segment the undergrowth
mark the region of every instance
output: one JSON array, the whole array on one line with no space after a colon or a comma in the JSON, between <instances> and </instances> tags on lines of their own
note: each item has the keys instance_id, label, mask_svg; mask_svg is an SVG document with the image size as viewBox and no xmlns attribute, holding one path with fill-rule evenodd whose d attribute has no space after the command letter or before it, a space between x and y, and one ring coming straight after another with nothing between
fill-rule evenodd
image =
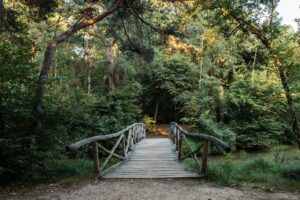
<instances>
[{"instance_id":1,"label":"undergrowth","mask_svg":"<svg viewBox=\"0 0 300 200\"><path fill-rule=\"evenodd\" d=\"M275 190L282 190L295 191L300 190L300 154L296 152L296 155L292 156L287 156L284 154L279 153L270 153L265 155L259 155L259 157L253 156L245 158L247 153L243 152L243 156L228 155L222 158L215 159L211 159L208 166L207 179L211 181L215 181L223 185L232 186L247 186L256 187L272 191ZM269 155L273 154L273 156Z\"/></svg>"}]
</instances>

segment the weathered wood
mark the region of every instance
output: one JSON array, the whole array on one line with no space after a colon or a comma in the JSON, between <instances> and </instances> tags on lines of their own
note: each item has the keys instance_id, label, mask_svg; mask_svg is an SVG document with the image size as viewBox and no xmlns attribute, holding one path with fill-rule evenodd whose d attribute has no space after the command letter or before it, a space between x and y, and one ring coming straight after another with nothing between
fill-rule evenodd
<instances>
[{"instance_id":1,"label":"weathered wood","mask_svg":"<svg viewBox=\"0 0 300 200\"><path fill-rule=\"evenodd\" d=\"M145 137L145 131L143 123L135 123L118 132L112 134L95 136L81 140L77 142L66 147L66 149L71 150L75 150L83 145L92 143L93 154L93 158L95 171L100 177L105 173L106 173L118 165L116 164L109 168L105 169L108 163L113 156L124 161L130 155L129 148L132 152L134 144L138 142ZM108 140L115 139L113 138L118 138L111 150L108 149L104 146L97 142ZM108 155L100 167L99 166L99 149ZM117 153L116 154L116 150L120 144L121 148L121 152L123 156Z\"/></svg>"},{"instance_id":2,"label":"weathered wood","mask_svg":"<svg viewBox=\"0 0 300 200\"><path fill-rule=\"evenodd\" d=\"M173 125L178 129L186 136L188 136L188 137L202 140L206 140L217 146L218 146L224 150L225 152L229 153L231 151L229 146L219 139L213 136L204 134L194 133L189 133L177 124L178 123L172 122L171 125Z\"/></svg>"},{"instance_id":3,"label":"weathered wood","mask_svg":"<svg viewBox=\"0 0 300 200\"><path fill-rule=\"evenodd\" d=\"M183 159L190 158L192 156L194 155L192 154L196 154L197 156L197 154L201 149L203 145L199 145L201 146L199 147L195 150L191 152L190 152L186 155L182 157L181 157L180 161L185 160Z\"/></svg>"},{"instance_id":4,"label":"weathered wood","mask_svg":"<svg viewBox=\"0 0 300 200\"><path fill-rule=\"evenodd\" d=\"M178 149L178 134L177 136L178 131L176 130L178 130L175 126L174 133L175 140L176 152Z\"/></svg>"},{"instance_id":5,"label":"weathered wood","mask_svg":"<svg viewBox=\"0 0 300 200\"><path fill-rule=\"evenodd\" d=\"M206 172L207 168L208 153L209 151L209 141L204 141L202 156L202 161L201 172L204 173Z\"/></svg>"},{"instance_id":6,"label":"weathered wood","mask_svg":"<svg viewBox=\"0 0 300 200\"><path fill-rule=\"evenodd\" d=\"M178 160L181 160L182 154L182 139L180 131L179 130L178 137Z\"/></svg>"},{"instance_id":7,"label":"weathered wood","mask_svg":"<svg viewBox=\"0 0 300 200\"><path fill-rule=\"evenodd\" d=\"M157 138L153 139L145 139L140 142L135 146L134 150L127 160L120 165L116 168L112 170L103 177L105 178L171 178L194 177L200 177L198 174L187 170L188 166L178 161L174 144L167 138Z\"/></svg>"},{"instance_id":8,"label":"weathered wood","mask_svg":"<svg viewBox=\"0 0 300 200\"><path fill-rule=\"evenodd\" d=\"M84 145L87 144L91 143L95 141L99 141L108 140L119 137L119 136L123 134L134 127L140 124L141 125L143 124L139 123L135 123L118 132L112 134L104 135L100 135L84 139L76 142L72 144L67 146L67 149L70 150L75 150Z\"/></svg>"},{"instance_id":9,"label":"weathered wood","mask_svg":"<svg viewBox=\"0 0 300 200\"><path fill-rule=\"evenodd\" d=\"M125 160L125 157L122 156L109 150L105 147L102 145L98 143L97 142L98 147L102 149L103 151L109 155L112 153L112 156L120 159Z\"/></svg>"},{"instance_id":10,"label":"weathered wood","mask_svg":"<svg viewBox=\"0 0 300 200\"><path fill-rule=\"evenodd\" d=\"M92 143L93 155L94 169L96 174L97 173L99 176L100 174L99 164L99 160L98 149L97 142L96 141Z\"/></svg>"},{"instance_id":11,"label":"weathered wood","mask_svg":"<svg viewBox=\"0 0 300 200\"><path fill-rule=\"evenodd\" d=\"M189 143L185 135L183 134L182 133L182 137L185 141L190 150L190 152L191 152L195 151L193 149ZM200 162L195 154L193 154L193 157L195 161L199 168L199 173L201 169L201 166Z\"/></svg>"},{"instance_id":12,"label":"weathered wood","mask_svg":"<svg viewBox=\"0 0 300 200\"><path fill-rule=\"evenodd\" d=\"M125 158L126 159L127 158L126 145L126 136L124 136L122 140L122 151L123 155Z\"/></svg>"},{"instance_id":13,"label":"weathered wood","mask_svg":"<svg viewBox=\"0 0 300 200\"><path fill-rule=\"evenodd\" d=\"M114 145L112 149L110 154L109 155L105 160L103 163L100 168L100 171L103 171L105 168L108 162L111 158L116 149L120 143L120 142L124 136L125 135L121 135L118 139L116 143Z\"/></svg>"},{"instance_id":14,"label":"weathered wood","mask_svg":"<svg viewBox=\"0 0 300 200\"><path fill-rule=\"evenodd\" d=\"M127 140L127 143L125 151L127 155L128 153L128 152L130 148L131 143L130 142L131 138L130 140L131 136L131 134L132 134L130 130L129 129L129 133L126 140Z\"/></svg>"},{"instance_id":15,"label":"weathered wood","mask_svg":"<svg viewBox=\"0 0 300 200\"><path fill-rule=\"evenodd\" d=\"M131 133L132 133L129 141L130 145L130 150L132 151L133 150L134 142L134 135L135 133L133 129L131 129Z\"/></svg>"}]
</instances>

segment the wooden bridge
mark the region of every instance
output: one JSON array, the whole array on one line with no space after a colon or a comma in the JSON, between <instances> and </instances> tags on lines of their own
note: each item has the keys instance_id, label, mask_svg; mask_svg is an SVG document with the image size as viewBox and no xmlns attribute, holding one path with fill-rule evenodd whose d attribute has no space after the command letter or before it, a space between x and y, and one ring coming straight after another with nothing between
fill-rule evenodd
<instances>
[{"instance_id":1,"label":"wooden bridge","mask_svg":"<svg viewBox=\"0 0 300 200\"><path fill-rule=\"evenodd\" d=\"M170 126L169 138L159 138L147 139L145 127L142 123L135 123L121 131L112 134L95 136L90 138L84 139L66 147L69 150L77 150L82 146L88 144L92 144L92 150L95 172L99 177L106 178L172 178L195 177L200 177L204 175L206 171L210 144L215 145L225 152L229 152L230 148L223 142L217 138L209 135L201 134L189 133L173 121ZM197 166L197 171L191 169L181 161L188 158L193 158ZM197 149L190 144L192 140L197 143Z\"/></svg>"}]
</instances>

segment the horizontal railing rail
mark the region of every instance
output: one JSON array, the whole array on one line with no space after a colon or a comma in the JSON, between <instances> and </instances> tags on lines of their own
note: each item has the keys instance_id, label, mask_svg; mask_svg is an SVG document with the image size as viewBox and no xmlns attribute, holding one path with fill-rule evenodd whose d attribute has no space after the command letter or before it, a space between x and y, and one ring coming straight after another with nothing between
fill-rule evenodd
<instances>
[{"instance_id":1,"label":"horizontal railing rail","mask_svg":"<svg viewBox=\"0 0 300 200\"><path fill-rule=\"evenodd\" d=\"M175 143L177 152L178 152L178 160L181 161L188 158L193 158L199 169L199 173L205 173L207 169L207 163L209 151L209 143L211 143L215 145L227 153L231 151L229 146L221 140L213 136L204 134L194 133L190 133L184 129L179 125L175 122L171 122L170 125L170 131L169 136L171 140ZM192 138L203 142L198 148L194 149L188 140L188 138ZM186 143L188 150L189 151L187 155L182 155L183 153L182 149L183 143ZM200 153L201 157L202 155L202 160L200 161L198 157Z\"/></svg>"},{"instance_id":2,"label":"horizontal railing rail","mask_svg":"<svg viewBox=\"0 0 300 200\"><path fill-rule=\"evenodd\" d=\"M142 139L146 137L146 132L143 123L135 123L118 132L111 134L94 136L89 138L83 139L67 146L66 149L70 151L70 149L74 151L85 145L91 144L92 146L93 157L95 172L101 177L112 169L119 165L120 162L108 168L106 167L112 157L118 158L123 161L126 160L129 155L133 149L134 145ZM113 140L116 139L116 141L113 146L110 151L104 144L101 144L101 141L111 141ZM99 150L108 155L107 156L101 165L99 165L100 161L99 156ZM121 153L117 153L118 147Z\"/></svg>"}]
</instances>

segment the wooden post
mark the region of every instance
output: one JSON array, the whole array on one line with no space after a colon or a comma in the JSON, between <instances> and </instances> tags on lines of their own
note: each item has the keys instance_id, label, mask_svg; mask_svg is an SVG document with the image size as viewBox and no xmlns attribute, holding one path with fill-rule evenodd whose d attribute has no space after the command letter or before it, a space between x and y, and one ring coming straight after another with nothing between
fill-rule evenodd
<instances>
[{"instance_id":1,"label":"wooden post","mask_svg":"<svg viewBox=\"0 0 300 200\"><path fill-rule=\"evenodd\" d=\"M122 140L122 148L123 154L126 160L127 157L126 150L126 135L124 132L124 136Z\"/></svg>"},{"instance_id":2,"label":"wooden post","mask_svg":"<svg viewBox=\"0 0 300 200\"><path fill-rule=\"evenodd\" d=\"M135 125L133 128L133 144L136 144L137 128Z\"/></svg>"},{"instance_id":3,"label":"wooden post","mask_svg":"<svg viewBox=\"0 0 300 200\"><path fill-rule=\"evenodd\" d=\"M129 132L127 140L129 140L127 142L130 150L132 150L132 145L133 147L132 141L133 133L133 129L131 129L133 128L129 129Z\"/></svg>"},{"instance_id":4,"label":"wooden post","mask_svg":"<svg viewBox=\"0 0 300 200\"><path fill-rule=\"evenodd\" d=\"M202 162L201 173L206 173L207 167L208 154L209 148L209 141L207 140L204 141L203 149Z\"/></svg>"},{"instance_id":5,"label":"wooden post","mask_svg":"<svg viewBox=\"0 0 300 200\"><path fill-rule=\"evenodd\" d=\"M178 159L180 162L182 155L182 139L180 129L178 132Z\"/></svg>"},{"instance_id":6,"label":"wooden post","mask_svg":"<svg viewBox=\"0 0 300 200\"><path fill-rule=\"evenodd\" d=\"M97 142L95 141L93 142L92 143L93 155L94 167L95 173L96 173L100 176L101 176L99 166L99 160L98 149Z\"/></svg>"},{"instance_id":7,"label":"wooden post","mask_svg":"<svg viewBox=\"0 0 300 200\"><path fill-rule=\"evenodd\" d=\"M138 131L137 142L141 141L140 140L141 130L141 125L138 125Z\"/></svg>"},{"instance_id":8,"label":"wooden post","mask_svg":"<svg viewBox=\"0 0 300 200\"><path fill-rule=\"evenodd\" d=\"M176 146L177 152L179 149L179 143L180 135L179 137L180 133L180 130L178 129L176 129L176 135L177 141Z\"/></svg>"},{"instance_id":9,"label":"wooden post","mask_svg":"<svg viewBox=\"0 0 300 200\"><path fill-rule=\"evenodd\" d=\"M175 126L174 131L174 140L176 149L177 151L177 145L178 141L177 138L178 140L177 135L177 129Z\"/></svg>"}]
</instances>

